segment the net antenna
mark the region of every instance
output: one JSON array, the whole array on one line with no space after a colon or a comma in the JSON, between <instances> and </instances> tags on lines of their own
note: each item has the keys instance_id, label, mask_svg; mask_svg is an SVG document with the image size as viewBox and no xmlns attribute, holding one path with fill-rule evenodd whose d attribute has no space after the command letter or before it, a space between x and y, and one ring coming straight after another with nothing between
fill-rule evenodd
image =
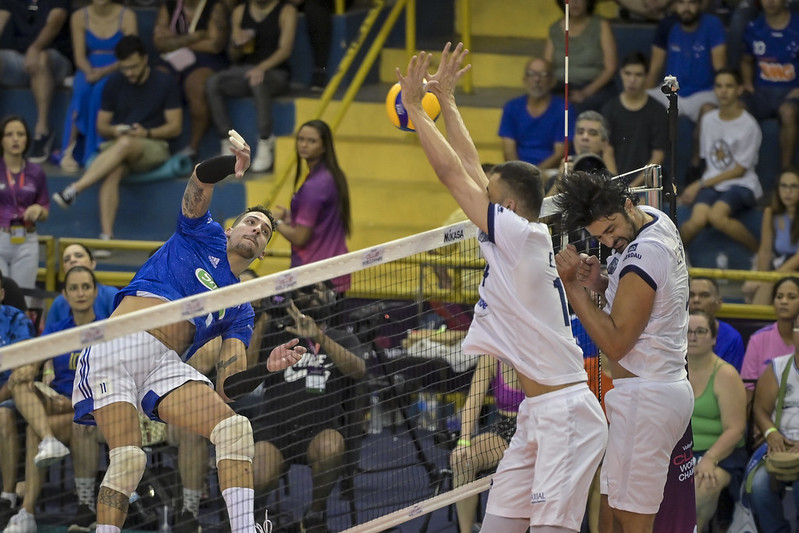
<instances>
[{"instance_id":1,"label":"net antenna","mask_svg":"<svg viewBox=\"0 0 799 533\"><path fill-rule=\"evenodd\" d=\"M564 169L563 171L566 175L569 171L568 165L569 147L569 66L569 27L570 7L569 0L565 0L564 13L564 37L565 43L564 66Z\"/></svg>"}]
</instances>

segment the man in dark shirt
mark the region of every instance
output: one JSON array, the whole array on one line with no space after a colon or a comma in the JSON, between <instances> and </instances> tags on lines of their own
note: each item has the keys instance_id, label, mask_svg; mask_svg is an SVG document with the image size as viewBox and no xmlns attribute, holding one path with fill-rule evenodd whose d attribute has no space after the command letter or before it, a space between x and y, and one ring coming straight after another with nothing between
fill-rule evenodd
<instances>
[{"instance_id":1,"label":"man in dark shirt","mask_svg":"<svg viewBox=\"0 0 799 533\"><path fill-rule=\"evenodd\" d=\"M282 309L269 311L271 330L263 337L262 346L271 346L284 337L299 337L308 350L299 362L283 371L268 374L264 382L264 394L260 413L251 420L255 436L255 455L253 461L253 473L256 492L275 488L285 464L300 462L311 466L313 485L311 506L303 518L303 530L310 533L325 532L327 499L340 473L345 451L342 420L347 408L348 392L366 373L364 346L354 335L326 325L326 321L331 315L336 299L336 293L329 284L319 283L296 292Z\"/></svg>"},{"instance_id":2,"label":"man in dark shirt","mask_svg":"<svg viewBox=\"0 0 799 533\"><path fill-rule=\"evenodd\" d=\"M108 140L101 144L99 154L79 180L53 195L53 200L65 209L74 202L76 195L96 183L102 181L99 193L99 208L102 239L110 239L113 235L113 225L119 201L119 183L128 172L143 172L152 169L166 161L170 155L167 140L179 136L182 128L182 104L178 85L170 75L150 68L144 43L138 36L129 35L122 38L114 49L119 62L119 72L112 74L103 91L101 106L97 119L97 130L100 135Z\"/></svg>"},{"instance_id":3,"label":"man in dark shirt","mask_svg":"<svg viewBox=\"0 0 799 533\"><path fill-rule=\"evenodd\" d=\"M648 164L663 164L668 143L666 114L662 107L646 92L645 83L648 72L648 64L646 58L638 51L624 57L620 71L623 86L623 90L618 97L606 102L602 109L602 114L607 122L610 130L610 143L612 147L617 173L625 173L638 169ZM645 179L642 173L628 179L632 187L642 185Z\"/></svg>"},{"instance_id":4,"label":"man in dark shirt","mask_svg":"<svg viewBox=\"0 0 799 533\"><path fill-rule=\"evenodd\" d=\"M0 0L0 33L3 37L3 45L10 48L0 49L0 86L30 86L37 110L36 120L29 158L32 162L43 163L49 156L53 138L49 128L49 115L54 88L59 85L72 73L71 50L67 20L69 9L69 0Z\"/></svg>"}]
</instances>

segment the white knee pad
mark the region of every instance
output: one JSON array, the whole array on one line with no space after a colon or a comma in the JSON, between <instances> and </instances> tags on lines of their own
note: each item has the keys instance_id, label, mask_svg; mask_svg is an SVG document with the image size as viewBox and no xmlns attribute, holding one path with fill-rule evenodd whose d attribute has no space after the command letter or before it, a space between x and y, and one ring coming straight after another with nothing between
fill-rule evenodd
<instances>
[{"instance_id":1,"label":"white knee pad","mask_svg":"<svg viewBox=\"0 0 799 533\"><path fill-rule=\"evenodd\" d=\"M216 446L216 459L218 465L221 460L231 460L252 462L254 454L254 443L251 425L248 419L240 415L235 415L219 422L212 431L210 437L210 441Z\"/></svg>"},{"instance_id":2,"label":"white knee pad","mask_svg":"<svg viewBox=\"0 0 799 533\"><path fill-rule=\"evenodd\" d=\"M123 494L127 497L136 489L140 481L145 470L147 458L145 453L141 448L134 446L124 446L110 450L109 457L109 466L101 484L103 486Z\"/></svg>"}]
</instances>

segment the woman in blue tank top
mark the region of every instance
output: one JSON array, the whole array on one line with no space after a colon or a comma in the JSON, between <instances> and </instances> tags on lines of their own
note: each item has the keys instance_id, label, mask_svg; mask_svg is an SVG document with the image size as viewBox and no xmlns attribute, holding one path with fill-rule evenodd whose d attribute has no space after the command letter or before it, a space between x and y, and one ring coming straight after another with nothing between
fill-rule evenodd
<instances>
[{"instance_id":1,"label":"woman in blue tank top","mask_svg":"<svg viewBox=\"0 0 799 533\"><path fill-rule=\"evenodd\" d=\"M70 22L75 64L77 68L73 83L73 95L68 110L64 128L61 166L64 171L74 172L84 165L97 150L101 140L96 131L96 121L100 106L101 97L108 75L117 70L117 60L114 54L114 48L119 40L126 35L134 35L138 34L137 21L134 12L110 0L93 0L90 5L74 12Z\"/></svg>"}]
</instances>

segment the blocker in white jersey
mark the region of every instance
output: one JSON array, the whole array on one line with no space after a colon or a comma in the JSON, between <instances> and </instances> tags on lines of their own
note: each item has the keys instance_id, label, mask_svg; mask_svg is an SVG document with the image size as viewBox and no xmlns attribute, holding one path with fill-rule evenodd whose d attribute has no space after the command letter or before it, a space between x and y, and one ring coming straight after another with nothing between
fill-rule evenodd
<instances>
[{"instance_id":1,"label":"blocker in white jersey","mask_svg":"<svg viewBox=\"0 0 799 533\"><path fill-rule=\"evenodd\" d=\"M581 353L572 335L566 297L556 272L552 245L546 226L537 222L544 194L540 170L534 166L517 160L496 166L487 177L480 165L478 155L456 107L453 92L459 78L469 69L460 67L467 52L459 45L451 56L446 45L437 74L427 74L431 56L424 53L410 61L407 76L399 76L403 102L416 128L422 147L435 172L471 220L480 228L479 241L487 262L473 321L464 343L464 352L493 355L516 368L525 397L520 407L516 431L495 475L482 530L520 533L532 527L547 527L546 531L579 531L590 483L603 454L607 439L607 425L597 399L589 390ZM439 98L449 141L444 138L421 107L425 79L427 88Z\"/></svg>"},{"instance_id":2,"label":"blocker in white jersey","mask_svg":"<svg viewBox=\"0 0 799 533\"><path fill-rule=\"evenodd\" d=\"M574 172L560 180L556 203L561 209L566 227L570 230L585 228L592 236L613 250L607 265L607 275L602 274L598 257L580 253L570 244L556 256L558 271L573 308L589 335L608 358L615 388L604 396L610 426L610 435L600 483L603 495L603 505L612 509L614 521L626 531L652 531L655 516L662 500L672 451L688 427L693 409L693 393L686 376L689 281L683 246L675 225L664 213L653 208L637 206L638 199L622 181L588 173ZM605 309L598 308L586 288L605 297L607 304Z\"/></svg>"}]
</instances>

